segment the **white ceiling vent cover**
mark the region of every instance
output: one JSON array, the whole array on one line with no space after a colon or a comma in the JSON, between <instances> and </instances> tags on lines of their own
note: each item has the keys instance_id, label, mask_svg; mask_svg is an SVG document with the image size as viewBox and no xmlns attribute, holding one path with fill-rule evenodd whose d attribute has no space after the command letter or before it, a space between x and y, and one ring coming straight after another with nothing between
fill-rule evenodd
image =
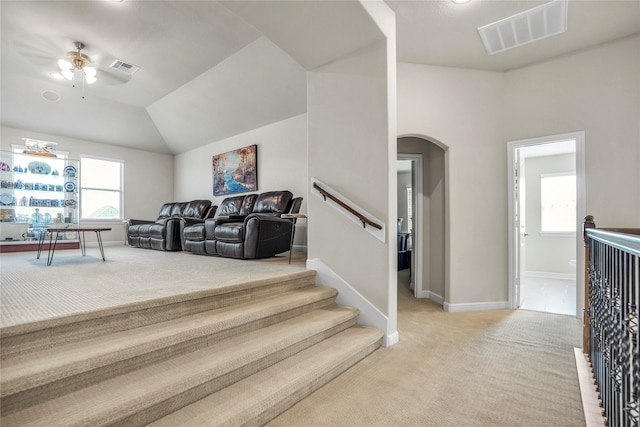
<instances>
[{"instance_id":1,"label":"white ceiling vent cover","mask_svg":"<svg viewBox=\"0 0 640 427\"><path fill-rule=\"evenodd\" d=\"M134 74L141 69L141 67L131 64L125 63L124 61L118 60L116 59L110 66L110 67L121 71L127 74L132 75Z\"/></svg>"},{"instance_id":2,"label":"white ceiling vent cover","mask_svg":"<svg viewBox=\"0 0 640 427\"><path fill-rule=\"evenodd\" d=\"M491 55L552 36L565 32L567 28L567 16L568 0L555 0L488 25L477 28L488 54Z\"/></svg>"}]
</instances>

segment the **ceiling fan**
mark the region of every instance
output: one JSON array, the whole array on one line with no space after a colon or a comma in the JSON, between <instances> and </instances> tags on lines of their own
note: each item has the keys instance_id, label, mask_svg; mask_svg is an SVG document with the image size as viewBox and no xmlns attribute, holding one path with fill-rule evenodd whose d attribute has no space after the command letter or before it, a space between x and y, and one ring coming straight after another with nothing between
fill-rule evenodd
<instances>
[{"instance_id":1,"label":"ceiling fan","mask_svg":"<svg viewBox=\"0 0 640 427\"><path fill-rule=\"evenodd\" d=\"M76 74L82 74L87 84L94 84L97 80L96 75L97 73L95 67L91 66L91 59L85 54L81 53L81 51L85 46L83 42L76 41L74 43L77 51L69 51L66 56L70 60L60 59L58 62L62 76L73 82Z\"/></svg>"},{"instance_id":2,"label":"ceiling fan","mask_svg":"<svg viewBox=\"0 0 640 427\"><path fill-rule=\"evenodd\" d=\"M52 74L59 74L71 81L76 73L80 74L86 83L91 84L99 78L100 84L117 85L126 83L131 79L131 75L109 66L118 59L114 56L93 46L87 47L85 43L62 37L34 34L32 35L25 35L14 42L15 50L23 57L36 66L39 72L45 71ZM66 56L63 52L72 46L76 47L74 51L67 51Z\"/></svg>"}]
</instances>

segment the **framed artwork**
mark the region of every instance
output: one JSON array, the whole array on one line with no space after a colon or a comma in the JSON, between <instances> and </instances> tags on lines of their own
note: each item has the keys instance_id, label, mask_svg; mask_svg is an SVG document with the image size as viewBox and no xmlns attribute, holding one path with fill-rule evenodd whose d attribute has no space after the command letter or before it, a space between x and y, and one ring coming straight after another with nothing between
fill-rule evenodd
<instances>
[{"instance_id":1,"label":"framed artwork","mask_svg":"<svg viewBox=\"0 0 640 427\"><path fill-rule=\"evenodd\" d=\"M213 192L214 196L220 196L239 193L255 191L258 189L257 182L257 145L252 145L213 156L212 160L213 174Z\"/></svg>"}]
</instances>

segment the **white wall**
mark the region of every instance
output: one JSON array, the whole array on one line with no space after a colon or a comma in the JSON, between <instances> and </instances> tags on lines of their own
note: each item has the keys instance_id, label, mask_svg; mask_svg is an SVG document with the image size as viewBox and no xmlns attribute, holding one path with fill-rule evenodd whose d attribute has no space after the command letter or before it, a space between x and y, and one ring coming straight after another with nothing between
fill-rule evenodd
<instances>
[{"instance_id":1,"label":"white wall","mask_svg":"<svg viewBox=\"0 0 640 427\"><path fill-rule=\"evenodd\" d=\"M640 220L640 60L640 35L575 54L517 70L502 73L398 63L398 135L426 136L448 147L445 156L448 167L449 280L447 298L450 308L456 309L456 304L473 303L476 308L501 307L492 303L508 300L506 141L585 130L586 136L586 193L587 213L594 215L599 227L638 227Z\"/></svg>"},{"instance_id":2,"label":"white wall","mask_svg":"<svg viewBox=\"0 0 640 427\"><path fill-rule=\"evenodd\" d=\"M385 224L385 240L381 242L314 194L310 198L309 258L320 262L333 272L353 290L352 295L363 296L376 314L375 320L358 304L361 311L360 321L377 326L385 332L385 346L397 341L397 226L397 195L395 81L395 22L392 11L382 2L362 2L385 36L366 47L309 72L308 80L309 152L309 175L328 185ZM339 288L342 297L348 293Z\"/></svg>"},{"instance_id":3,"label":"white wall","mask_svg":"<svg viewBox=\"0 0 640 427\"><path fill-rule=\"evenodd\" d=\"M586 174L586 213L594 215L597 226L605 227L640 227L640 118L640 35L572 55L511 72L505 73L504 140L515 140L585 130Z\"/></svg>"},{"instance_id":4,"label":"white wall","mask_svg":"<svg viewBox=\"0 0 640 427\"><path fill-rule=\"evenodd\" d=\"M173 159L172 155L154 153L115 146L89 141L80 140L54 135L7 127L2 127L0 147L4 150L11 150L12 144L23 145L22 138L27 137L57 142L57 150L69 153L69 157L73 159L79 159L81 155L88 155L124 161L124 185L123 189L124 201L124 218L155 219L162 204L173 200L173 186L174 178ZM125 238L124 224L120 221L110 222L100 221L101 225L114 228L111 232L102 233L103 241L107 244L113 242L123 243ZM87 235L89 241L93 236ZM83 225L91 223L83 221Z\"/></svg>"},{"instance_id":5,"label":"white wall","mask_svg":"<svg viewBox=\"0 0 640 427\"><path fill-rule=\"evenodd\" d=\"M594 216L598 227L640 227L640 122L640 36L635 36L551 61L505 73L504 140L516 140L585 130L586 213ZM577 284L584 283L584 253L577 253ZM578 314L584 299L584 287L577 286Z\"/></svg>"},{"instance_id":6,"label":"white wall","mask_svg":"<svg viewBox=\"0 0 640 427\"><path fill-rule=\"evenodd\" d=\"M525 216L525 230L528 235L526 239L525 262L525 272L533 272L569 274L576 275L576 239L574 235L567 236L541 235L541 174L575 172L575 154L564 154L551 156L531 157L525 160Z\"/></svg>"},{"instance_id":7,"label":"white wall","mask_svg":"<svg viewBox=\"0 0 640 427\"><path fill-rule=\"evenodd\" d=\"M224 200L225 196L213 197L212 174L212 156L249 145L257 144L258 170L258 192L277 190L289 190L296 196L305 197L300 211L305 213L308 200L307 187L307 115L304 114L200 147L175 156L175 190L176 200L210 199L217 206ZM306 223L298 220L294 245L306 245Z\"/></svg>"},{"instance_id":8,"label":"white wall","mask_svg":"<svg viewBox=\"0 0 640 427\"><path fill-rule=\"evenodd\" d=\"M445 285L446 308L454 311L472 308L506 308L508 299L507 278L507 249L506 146L502 133L502 113L504 93L504 77L502 73L398 63L398 136L421 136L437 142L445 148L444 161L448 168L447 184L448 210L448 281Z\"/></svg>"}]
</instances>

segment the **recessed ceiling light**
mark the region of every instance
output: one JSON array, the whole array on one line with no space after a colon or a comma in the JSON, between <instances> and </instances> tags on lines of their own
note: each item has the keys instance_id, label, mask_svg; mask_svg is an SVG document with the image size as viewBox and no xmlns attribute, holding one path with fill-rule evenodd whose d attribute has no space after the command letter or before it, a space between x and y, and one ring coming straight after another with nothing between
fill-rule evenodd
<instances>
[{"instance_id":1,"label":"recessed ceiling light","mask_svg":"<svg viewBox=\"0 0 640 427\"><path fill-rule=\"evenodd\" d=\"M60 99L60 95L56 92L51 90L46 90L41 93L42 98L48 101L55 102L56 102Z\"/></svg>"},{"instance_id":2,"label":"recessed ceiling light","mask_svg":"<svg viewBox=\"0 0 640 427\"><path fill-rule=\"evenodd\" d=\"M470 2L472 0L450 0L454 3L457 4L462 4Z\"/></svg>"},{"instance_id":3,"label":"recessed ceiling light","mask_svg":"<svg viewBox=\"0 0 640 427\"><path fill-rule=\"evenodd\" d=\"M50 77L51 77L58 80L64 79L64 77L59 73L55 72L51 72L49 73Z\"/></svg>"}]
</instances>

